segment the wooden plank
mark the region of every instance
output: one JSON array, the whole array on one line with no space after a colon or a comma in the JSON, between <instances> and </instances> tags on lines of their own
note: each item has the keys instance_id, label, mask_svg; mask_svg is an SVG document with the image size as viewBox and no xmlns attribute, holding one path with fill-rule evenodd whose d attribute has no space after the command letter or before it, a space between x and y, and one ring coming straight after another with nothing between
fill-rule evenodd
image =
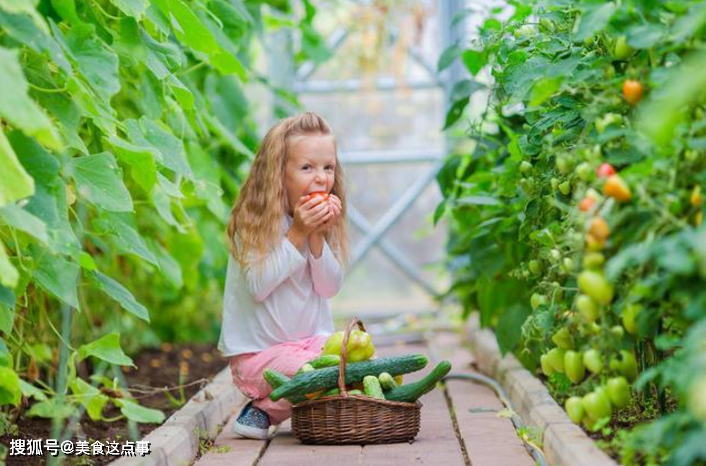
<instances>
[{"instance_id":1,"label":"wooden plank","mask_svg":"<svg viewBox=\"0 0 706 466\"><path fill-rule=\"evenodd\" d=\"M195 463L195 466L250 466L256 463L266 446L267 441L259 440L254 440L241 438L232 432L231 427L244 403L239 405L233 410L230 418L214 442L214 449L225 447L226 451L220 452L212 451L205 454Z\"/></svg>"},{"instance_id":2,"label":"wooden plank","mask_svg":"<svg viewBox=\"0 0 706 466\"><path fill-rule=\"evenodd\" d=\"M377 445L367 445L362 448L361 464L387 466L393 463L409 464L448 465L465 465L464 458L451 419L443 390L435 389L420 400L423 405L420 431L414 442L401 444ZM392 346L380 348L377 356L389 356L403 354L417 353L428 354L428 348L418 344L401 344ZM405 384L420 379L431 369L431 364L421 371L404 375Z\"/></svg>"},{"instance_id":3,"label":"wooden plank","mask_svg":"<svg viewBox=\"0 0 706 466\"><path fill-rule=\"evenodd\" d=\"M358 445L304 445L291 435L291 425L289 420L283 423L278 434L272 441L257 466L279 466L285 464L313 466L329 466L333 463L337 466L359 466L362 447Z\"/></svg>"},{"instance_id":4,"label":"wooden plank","mask_svg":"<svg viewBox=\"0 0 706 466\"><path fill-rule=\"evenodd\" d=\"M458 380L448 380L446 386L455 413L457 425L465 446L466 451L473 466L531 466L536 464L519 438L510 419L497 416L505 407L492 389L480 383ZM460 374L472 374L471 364L474 356L468 351L463 349L460 337L454 333L441 333L436 335L430 343L430 350L435 356L450 360L453 365L452 373Z\"/></svg>"}]
</instances>

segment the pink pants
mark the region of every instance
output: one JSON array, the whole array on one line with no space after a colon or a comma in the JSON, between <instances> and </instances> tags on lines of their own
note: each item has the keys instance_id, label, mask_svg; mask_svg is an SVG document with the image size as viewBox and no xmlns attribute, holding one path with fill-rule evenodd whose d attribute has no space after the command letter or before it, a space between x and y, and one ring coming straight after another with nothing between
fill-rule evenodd
<instances>
[{"instance_id":1,"label":"pink pants","mask_svg":"<svg viewBox=\"0 0 706 466\"><path fill-rule=\"evenodd\" d=\"M260 352L243 354L231 357L229 364L234 383L245 395L254 400L252 405L266 412L273 424L278 424L291 416L291 403L284 399L274 402L270 400L268 396L272 390L261 374L268 368L276 370L290 377L306 362L320 355L321 350L327 338L326 336L315 336L300 341L283 343L269 348Z\"/></svg>"}]
</instances>

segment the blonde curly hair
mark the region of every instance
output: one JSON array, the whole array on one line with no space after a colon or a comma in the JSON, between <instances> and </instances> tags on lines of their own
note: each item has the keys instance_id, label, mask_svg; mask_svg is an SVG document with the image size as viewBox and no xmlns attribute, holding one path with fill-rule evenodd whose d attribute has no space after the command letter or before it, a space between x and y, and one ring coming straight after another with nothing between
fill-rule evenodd
<instances>
[{"instance_id":1,"label":"blonde curly hair","mask_svg":"<svg viewBox=\"0 0 706 466\"><path fill-rule=\"evenodd\" d=\"M306 112L279 121L266 134L258 150L248 176L232 209L227 227L228 243L231 254L244 267L252 261L260 260L279 242L282 217L286 211L288 203L285 185L285 167L292 139L299 136L314 135L330 136L333 140L336 159L334 174L334 182L331 193L340 198L342 206L341 220L331 227L324 237L341 264L347 264L349 251L346 224L346 197L344 187L344 178L341 166L338 161L336 140L327 122L320 116L312 112Z\"/></svg>"}]
</instances>

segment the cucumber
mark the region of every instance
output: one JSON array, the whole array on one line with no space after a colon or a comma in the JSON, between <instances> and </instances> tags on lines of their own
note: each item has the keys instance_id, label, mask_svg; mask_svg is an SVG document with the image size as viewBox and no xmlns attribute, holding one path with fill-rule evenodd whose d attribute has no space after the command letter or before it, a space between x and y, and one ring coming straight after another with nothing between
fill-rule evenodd
<instances>
[{"instance_id":1,"label":"cucumber","mask_svg":"<svg viewBox=\"0 0 706 466\"><path fill-rule=\"evenodd\" d=\"M385 399L380 383L377 377L372 375L363 378L364 392L367 396L378 399Z\"/></svg>"},{"instance_id":2,"label":"cucumber","mask_svg":"<svg viewBox=\"0 0 706 466\"><path fill-rule=\"evenodd\" d=\"M284 384L289 382L291 379L285 375L273 369L266 369L263 373L263 377L268 384L274 389L275 389Z\"/></svg>"},{"instance_id":3,"label":"cucumber","mask_svg":"<svg viewBox=\"0 0 706 466\"><path fill-rule=\"evenodd\" d=\"M399 385L397 383L394 379L389 373L383 371L378 377L381 386L384 391L389 390Z\"/></svg>"},{"instance_id":4,"label":"cucumber","mask_svg":"<svg viewBox=\"0 0 706 466\"><path fill-rule=\"evenodd\" d=\"M321 396L322 397L331 396L335 396L340 394L340 390L338 387L334 387L334 388L329 389L322 393Z\"/></svg>"},{"instance_id":5,"label":"cucumber","mask_svg":"<svg viewBox=\"0 0 706 466\"><path fill-rule=\"evenodd\" d=\"M304 365L300 367L298 371L296 372L295 376L299 375L299 374L307 372L314 371L315 369L311 364L307 363L304 364Z\"/></svg>"},{"instance_id":6,"label":"cucumber","mask_svg":"<svg viewBox=\"0 0 706 466\"><path fill-rule=\"evenodd\" d=\"M315 369L319 369L327 367L335 366L339 365L340 361L340 355L334 354L327 355L323 355L309 361L308 363Z\"/></svg>"},{"instance_id":7,"label":"cucumber","mask_svg":"<svg viewBox=\"0 0 706 466\"><path fill-rule=\"evenodd\" d=\"M286 383L288 383L291 379L285 375L273 369L266 369L263 373L263 377L267 383L271 386L273 390ZM287 400L294 404L307 400L306 396L299 396L295 397L288 397Z\"/></svg>"},{"instance_id":8,"label":"cucumber","mask_svg":"<svg viewBox=\"0 0 706 466\"><path fill-rule=\"evenodd\" d=\"M385 372L395 375L413 372L424 368L428 363L428 358L420 354L383 358L347 364L346 368L345 385L361 381L368 375L376 375ZM286 383L275 389L270 394L270 399L275 402L282 398L287 398L337 386L339 367L328 367L313 371L299 374Z\"/></svg>"},{"instance_id":9,"label":"cucumber","mask_svg":"<svg viewBox=\"0 0 706 466\"><path fill-rule=\"evenodd\" d=\"M432 390L436 385L451 369L451 363L445 360L439 363L432 371L419 381L396 387L390 390L385 393L385 398L392 401L411 402L415 402L418 398Z\"/></svg>"},{"instance_id":10,"label":"cucumber","mask_svg":"<svg viewBox=\"0 0 706 466\"><path fill-rule=\"evenodd\" d=\"M360 390L356 390L358 389L354 390L348 391L348 394L351 395L364 395L364 393Z\"/></svg>"}]
</instances>

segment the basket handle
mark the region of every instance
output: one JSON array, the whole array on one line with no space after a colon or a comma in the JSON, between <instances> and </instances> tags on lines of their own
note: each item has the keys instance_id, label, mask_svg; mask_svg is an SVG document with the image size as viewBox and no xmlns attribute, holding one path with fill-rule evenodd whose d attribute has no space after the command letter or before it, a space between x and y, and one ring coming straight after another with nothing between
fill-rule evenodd
<instances>
[{"instance_id":1,"label":"basket handle","mask_svg":"<svg viewBox=\"0 0 706 466\"><path fill-rule=\"evenodd\" d=\"M361 331L365 332L365 328L362 322L357 317L353 317L347 326L346 330L345 330L341 348L341 356L339 364L339 371L338 384L340 395L347 397L349 396L345 384L345 373L347 362L347 346L350 335L355 326L357 325Z\"/></svg>"}]
</instances>

